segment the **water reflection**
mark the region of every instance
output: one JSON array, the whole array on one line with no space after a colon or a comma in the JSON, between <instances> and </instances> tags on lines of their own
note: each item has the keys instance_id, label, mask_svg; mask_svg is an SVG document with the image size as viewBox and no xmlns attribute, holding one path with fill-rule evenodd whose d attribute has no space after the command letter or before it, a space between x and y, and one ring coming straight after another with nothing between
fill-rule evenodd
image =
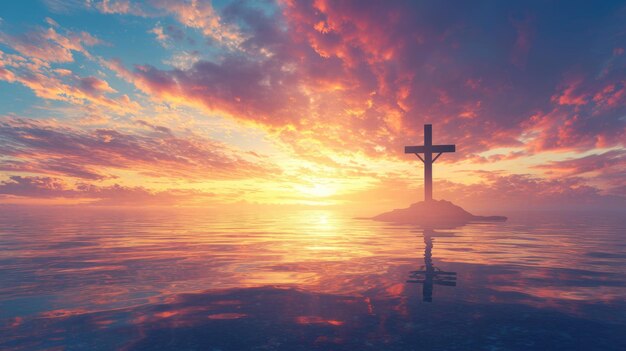
<instances>
[{"instance_id":1,"label":"water reflection","mask_svg":"<svg viewBox=\"0 0 626 351\"><path fill-rule=\"evenodd\" d=\"M422 304L413 299L391 298L379 295L359 296L317 293L292 288L267 287L220 290L176 295L166 302L76 315L33 319L11 326L0 343L2 350L62 350L66 349L89 350L290 350L415 350L416 345L429 350L621 350L626 344L623 329L619 324L601 323L552 310L529 307L522 304L470 303L459 300L450 300L445 303Z\"/></svg>"},{"instance_id":2,"label":"water reflection","mask_svg":"<svg viewBox=\"0 0 626 351\"><path fill-rule=\"evenodd\" d=\"M423 236L425 245L424 254L424 265L417 270L410 272L410 278L406 283L417 283L423 285L423 301L428 302L432 302L433 291L434 285L448 286L455 287L456 285L457 273L455 272L444 271L433 265L432 253L433 247L434 236L438 234L431 228L423 228Z\"/></svg>"},{"instance_id":3,"label":"water reflection","mask_svg":"<svg viewBox=\"0 0 626 351\"><path fill-rule=\"evenodd\" d=\"M312 350L395 350L428 349L511 350L626 349L626 275L625 219L580 216L514 219L504 223L476 223L457 228L434 228L418 231L424 240L415 240L414 227L359 221L328 211L309 211L284 215L204 213L169 210L160 212L104 211L27 211L0 211L0 350ZM406 283L407 272L423 265L413 278L424 286ZM453 286L455 273L459 272L459 285Z\"/></svg>"}]
</instances>

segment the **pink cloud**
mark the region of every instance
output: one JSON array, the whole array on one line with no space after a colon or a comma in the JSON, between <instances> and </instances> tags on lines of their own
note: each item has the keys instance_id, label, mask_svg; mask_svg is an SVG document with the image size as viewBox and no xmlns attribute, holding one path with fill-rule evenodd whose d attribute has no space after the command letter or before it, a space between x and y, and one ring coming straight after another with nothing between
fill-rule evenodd
<instances>
[{"instance_id":1,"label":"pink cloud","mask_svg":"<svg viewBox=\"0 0 626 351\"><path fill-rule=\"evenodd\" d=\"M626 187L624 183L624 176L626 173L626 152L622 149L618 149L577 158L572 158L560 161L554 161L541 165L535 166L534 168L545 170L549 176L556 178L579 176L583 176L593 183L604 188L605 192L624 195L624 191Z\"/></svg>"},{"instance_id":2,"label":"pink cloud","mask_svg":"<svg viewBox=\"0 0 626 351\"><path fill-rule=\"evenodd\" d=\"M113 93L117 91L110 87L108 83L104 80L95 77L89 76L91 77L86 77L78 78L79 84L78 83L79 88L82 91L91 96L100 96L107 93Z\"/></svg>"},{"instance_id":3,"label":"pink cloud","mask_svg":"<svg viewBox=\"0 0 626 351\"><path fill-rule=\"evenodd\" d=\"M482 172L483 182L469 185L457 184L441 180L436 186L440 198L455 199L458 203L471 208L483 208L508 210L531 209L537 210L546 209L571 209L590 208L594 207L608 209L626 205L626 197L606 194L600 189L594 186L588 185L585 179L575 177L548 179L528 175L508 174L489 172Z\"/></svg>"},{"instance_id":4,"label":"pink cloud","mask_svg":"<svg viewBox=\"0 0 626 351\"><path fill-rule=\"evenodd\" d=\"M59 175L87 179L102 179L110 177L105 170L110 169L130 170L154 177L167 177L191 179L233 179L260 176L271 176L280 172L277 167L259 160L248 160L229 147L215 141L190 135L183 138L175 136L169 129L140 121L139 125L148 127L150 131L123 132L110 129L80 130L31 120L0 118L0 150L5 159L0 161L0 170Z\"/></svg>"},{"instance_id":5,"label":"pink cloud","mask_svg":"<svg viewBox=\"0 0 626 351\"><path fill-rule=\"evenodd\" d=\"M626 98L626 81L610 84L605 87L596 93L593 97L593 101L601 108L610 109L618 107L619 104L623 104Z\"/></svg>"},{"instance_id":6,"label":"pink cloud","mask_svg":"<svg viewBox=\"0 0 626 351\"><path fill-rule=\"evenodd\" d=\"M99 186L81 183L72 186L57 178L45 177L33 177L11 176L8 180L0 182L0 201L15 198L48 199L54 198L75 199L81 199L96 205L122 205L139 204L143 206L150 205L170 205L193 202L203 198L211 198L213 194L206 192L202 192L187 190L174 190L152 191L142 187L127 187L116 184L111 186Z\"/></svg>"},{"instance_id":7,"label":"pink cloud","mask_svg":"<svg viewBox=\"0 0 626 351\"><path fill-rule=\"evenodd\" d=\"M626 151L622 150L615 150L597 154L593 154L585 157L575 158L559 161L553 161L546 164L535 166L536 168L545 169L553 171L563 172L569 175L576 175L588 172L606 172L608 168L614 167L622 170L626 170Z\"/></svg>"},{"instance_id":8,"label":"pink cloud","mask_svg":"<svg viewBox=\"0 0 626 351\"><path fill-rule=\"evenodd\" d=\"M528 145L526 153L555 148L585 148L619 144L619 120L615 115L621 96L617 91L598 98L597 106L589 106L597 86L582 78L559 83L564 72L557 71L550 77L510 71L510 45L493 54L493 63L463 59L457 51L464 50L462 38L474 39L491 34L460 30L467 25L453 15L427 18L416 8L399 3L387 4L318 1L314 3L286 2L281 13L272 16L240 4L228 6L219 17L221 21L244 23L246 29L237 54L226 53L216 61L197 60L169 71L149 65L137 65L131 70L116 60L107 64L119 75L155 98L177 103L187 103L226 113L234 118L253 122L268 129L303 157L319 158L319 144L337 154L349 148L373 157L400 157L402 146L416 142L424 122L436 123L437 140L457 143L459 152L441 162L454 162L492 148ZM540 34L530 27L541 19L529 15L509 29L517 39L518 55L527 55L531 40L541 40ZM174 13L184 13L193 23L194 10L176 3ZM529 142L521 140L529 133L538 136ZM599 113L599 105L608 106L612 106ZM441 8L425 9L438 14ZM605 128L602 119L614 128Z\"/></svg>"},{"instance_id":9,"label":"pink cloud","mask_svg":"<svg viewBox=\"0 0 626 351\"><path fill-rule=\"evenodd\" d=\"M552 101L557 103L560 105L576 105L574 106L586 105L588 100L587 93L579 91L581 90L582 79L578 79L571 82L565 86L561 92L557 94L552 97Z\"/></svg>"},{"instance_id":10,"label":"pink cloud","mask_svg":"<svg viewBox=\"0 0 626 351\"><path fill-rule=\"evenodd\" d=\"M224 111L235 117L259 122L269 125L283 125L296 121L300 114L293 110L305 108L307 104L304 95L291 86L295 79L292 73L283 71L272 62L254 62L232 57L219 64L205 61L197 62L187 70L164 71L148 65L136 66L134 71L127 70L119 62L113 61L109 62L109 67L144 91L157 97L176 102L185 102L200 105L212 110Z\"/></svg>"},{"instance_id":11,"label":"pink cloud","mask_svg":"<svg viewBox=\"0 0 626 351\"><path fill-rule=\"evenodd\" d=\"M47 62L61 63L74 61L73 52L79 52L88 57L91 57L90 53L85 49L85 46L93 46L102 42L99 39L86 32L74 32L68 31L64 34L59 33L53 26L46 29L42 28L38 28L30 32L14 36L3 33L0 33L0 41L8 45L26 57L37 59Z\"/></svg>"}]
</instances>

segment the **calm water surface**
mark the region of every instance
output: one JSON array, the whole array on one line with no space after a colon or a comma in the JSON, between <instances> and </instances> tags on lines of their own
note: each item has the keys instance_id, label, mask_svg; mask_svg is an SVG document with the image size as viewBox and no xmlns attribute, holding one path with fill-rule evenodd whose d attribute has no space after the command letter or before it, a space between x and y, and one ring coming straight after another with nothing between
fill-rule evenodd
<instances>
[{"instance_id":1,"label":"calm water surface","mask_svg":"<svg viewBox=\"0 0 626 351\"><path fill-rule=\"evenodd\" d=\"M1 208L0 217L0 350L471 350L626 350L626 214L517 214L504 223L476 223L454 228L426 228L392 225L357 219L331 211L315 210L287 213L215 213L193 210L161 210Z\"/></svg>"}]
</instances>

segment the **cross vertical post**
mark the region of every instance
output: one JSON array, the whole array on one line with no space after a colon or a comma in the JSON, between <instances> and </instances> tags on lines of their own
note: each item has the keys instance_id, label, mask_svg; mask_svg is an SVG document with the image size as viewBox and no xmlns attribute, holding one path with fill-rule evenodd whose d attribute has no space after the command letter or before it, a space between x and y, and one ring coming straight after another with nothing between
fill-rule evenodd
<instances>
[{"instance_id":1,"label":"cross vertical post","mask_svg":"<svg viewBox=\"0 0 626 351\"><path fill-rule=\"evenodd\" d=\"M424 200L428 202L433 200L433 195L432 165L439 157L442 153L449 152L455 152L455 145L432 145L432 124L424 124L424 145L420 146L405 146L405 153L411 153L416 154L418 158L424 162ZM433 153L438 153L438 154L433 160ZM420 153L424 155L423 159L420 155Z\"/></svg>"},{"instance_id":2,"label":"cross vertical post","mask_svg":"<svg viewBox=\"0 0 626 351\"><path fill-rule=\"evenodd\" d=\"M432 199L433 186L432 183L432 165L433 161L432 154L432 125L428 124L424 124L424 144L425 148L424 157L424 189L425 193L424 198L425 201L431 201Z\"/></svg>"}]
</instances>

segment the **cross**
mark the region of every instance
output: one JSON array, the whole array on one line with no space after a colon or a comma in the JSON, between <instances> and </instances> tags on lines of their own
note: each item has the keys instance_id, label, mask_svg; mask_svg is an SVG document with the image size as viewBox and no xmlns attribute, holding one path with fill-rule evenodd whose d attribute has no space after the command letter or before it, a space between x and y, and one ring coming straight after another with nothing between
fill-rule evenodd
<instances>
[{"instance_id":1,"label":"cross","mask_svg":"<svg viewBox=\"0 0 626 351\"><path fill-rule=\"evenodd\" d=\"M455 152L455 145L432 145L432 124L424 124L424 146L405 146L405 153L414 153L424 164L424 178L425 189L424 201L432 201L432 164L445 152ZM433 153L438 153L436 157L433 160ZM424 158L420 157L420 153L424 153Z\"/></svg>"}]
</instances>

